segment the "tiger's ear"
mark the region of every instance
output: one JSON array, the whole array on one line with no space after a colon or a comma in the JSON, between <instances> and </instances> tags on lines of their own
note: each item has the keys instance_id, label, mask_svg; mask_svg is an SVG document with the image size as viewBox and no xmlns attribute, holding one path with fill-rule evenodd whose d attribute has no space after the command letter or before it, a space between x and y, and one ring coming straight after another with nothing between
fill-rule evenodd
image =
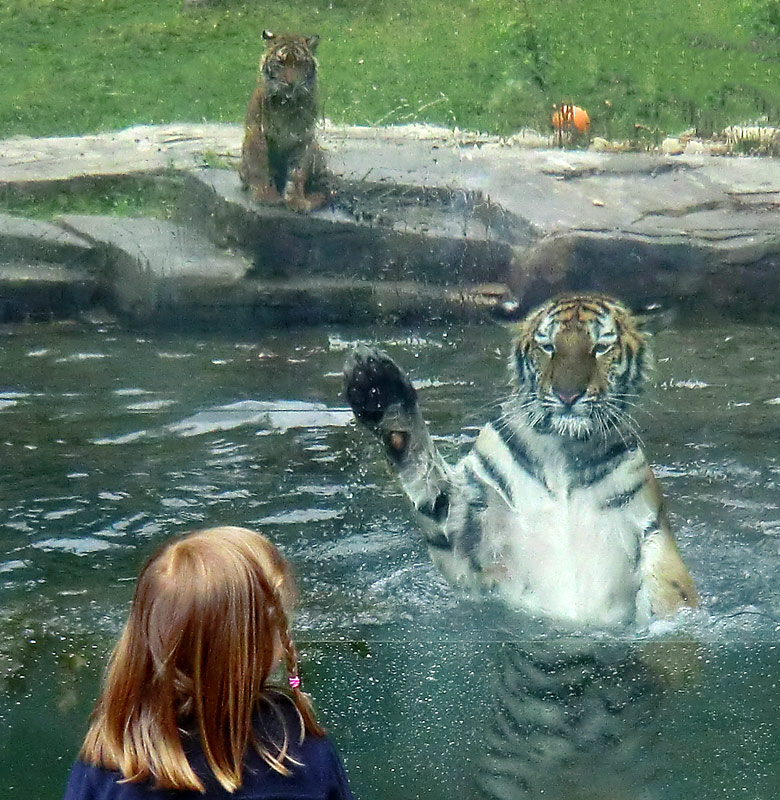
<instances>
[{"instance_id":1,"label":"tiger's ear","mask_svg":"<svg viewBox=\"0 0 780 800\"><path fill-rule=\"evenodd\" d=\"M268 29L264 29L262 32L262 38L267 41L272 41L275 37L274 33Z\"/></svg>"},{"instance_id":2,"label":"tiger's ear","mask_svg":"<svg viewBox=\"0 0 780 800\"><path fill-rule=\"evenodd\" d=\"M320 40L320 36L315 34L306 38L306 43L313 53L316 49Z\"/></svg>"}]
</instances>

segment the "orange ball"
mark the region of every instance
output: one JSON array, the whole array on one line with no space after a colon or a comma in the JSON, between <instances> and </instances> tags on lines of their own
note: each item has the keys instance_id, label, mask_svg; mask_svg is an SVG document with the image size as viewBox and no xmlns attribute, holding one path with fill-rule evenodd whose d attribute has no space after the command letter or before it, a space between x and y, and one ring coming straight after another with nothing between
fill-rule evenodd
<instances>
[{"instance_id":1,"label":"orange ball","mask_svg":"<svg viewBox=\"0 0 780 800\"><path fill-rule=\"evenodd\" d=\"M571 130L576 130L579 134L583 134L589 130L590 126L590 119L587 111L580 107L568 104L563 104L555 110L552 116L552 123L553 127L556 131Z\"/></svg>"}]
</instances>

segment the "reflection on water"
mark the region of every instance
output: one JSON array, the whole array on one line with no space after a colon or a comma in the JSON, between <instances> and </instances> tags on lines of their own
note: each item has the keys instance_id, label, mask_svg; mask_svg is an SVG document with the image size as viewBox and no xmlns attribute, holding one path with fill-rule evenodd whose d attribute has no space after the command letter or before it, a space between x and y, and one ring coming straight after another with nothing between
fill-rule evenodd
<instances>
[{"instance_id":1,"label":"reflection on water","mask_svg":"<svg viewBox=\"0 0 780 800\"><path fill-rule=\"evenodd\" d=\"M250 336L148 335L62 324L12 327L0 334L0 409L3 498L0 526L0 794L57 798L84 728L107 650L119 629L140 563L168 535L222 522L260 526L295 563L304 596L296 627L304 655L304 675L345 758L359 797L469 797L500 729L501 666L513 651L537 656L557 644L518 614L456 596L431 565L399 491L369 438L352 426L339 395L344 352L355 339L379 342L412 373L440 448L455 460L505 391L506 332L500 328L430 329L405 338L395 330L312 330ZM776 761L777 640L780 621L780 462L780 334L777 329L723 324L657 333L657 379L640 418L647 450L665 487L679 541L703 595L705 610L685 624L701 645L698 677L660 693L642 677L620 685L641 690L628 718L631 737L612 731L652 777L653 797L775 797L780 774ZM573 696L554 705L585 721L588 694L567 682ZM610 684L594 666L593 685ZM516 686L521 693L532 685L528 676ZM634 735L644 725L653 735Z\"/></svg>"},{"instance_id":2,"label":"reflection on water","mask_svg":"<svg viewBox=\"0 0 780 800\"><path fill-rule=\"evenodd\" d=\"M351 413L343 409L331 410L323 403L309 403L298 401L278 400L274 401L242 401L205 412L200 412L189 418L169 426L168 431L184 436L202 435L247 425L255 425L260 428L268 428L280 433L284 433L291 429L313 429L331 426L345 427L351 418Z\"/></svg>"},{"instance_id":3,"label":"reflection on water","mask_svg":"<svg viewBox=\"0 0 780 800\"><path fill-rule=\"evenodd\" d=\"M497 677L485 747L486 755L478 770L477 781L487 797L498 799L546 797L558 800L595 797L657 797L658 763L659 706L663 685L643 659L641 650L626 642L598 643L581 639L558 639L546 642L506 643L499 651L493 664Z\"/></svg>"}]
</instances>

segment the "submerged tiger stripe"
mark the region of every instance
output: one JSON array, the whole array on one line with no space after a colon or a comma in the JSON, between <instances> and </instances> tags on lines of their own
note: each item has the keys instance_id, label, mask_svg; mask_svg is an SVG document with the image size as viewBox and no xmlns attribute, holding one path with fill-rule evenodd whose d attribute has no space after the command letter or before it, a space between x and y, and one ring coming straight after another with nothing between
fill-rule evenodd
<instances>
[{"instance_id":1,"label":"submerged tiger stripe","mask_svg":"<svg viewBox=\"0 0 780 800\"><path fill-rule=\"evenodd\" d=\"M526 644L506 643L499 648L495 660L497 678L484 754L476 772L481 796L493 800L550 797L554 800L613 796L632 785L653 797L656 786L656 768L648 754L654 754L660 731L658 712L660 698L655 681L630 644L600 645L593 641L573 638Z\"/></svg>"}]
</instances>

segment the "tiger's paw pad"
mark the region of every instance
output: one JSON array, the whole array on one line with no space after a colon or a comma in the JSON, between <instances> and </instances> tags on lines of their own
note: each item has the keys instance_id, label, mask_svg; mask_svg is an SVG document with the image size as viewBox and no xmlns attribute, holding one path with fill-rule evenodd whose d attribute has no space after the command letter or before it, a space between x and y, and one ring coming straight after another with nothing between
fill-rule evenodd
<instances>
[{"instance_id":1,"label":"tiger's paw pad","mask_svg":"<svg viewBox=\"0 0 780 800\"><path fill-rule=\"evenodd\" d=\"M399 455L403 454L407 449L409 441L409 434L404 431L390 431L384 436L386 446L391 453Z\"/></svg>"},{"instance_id":2,"label":"tiger's paw pad","mask_svg":"<svg viewBox=\"0 0 780 800\"><path fill-rule=\"evenodd\" d=\"M380 424L388 408L399 403L407 412L411 412L416 404L416 392L407 377L389 356L383 352L360 344L348 358L344 367L345 395L358 421L372 427Z\"/></svg>"}]
</instances>

